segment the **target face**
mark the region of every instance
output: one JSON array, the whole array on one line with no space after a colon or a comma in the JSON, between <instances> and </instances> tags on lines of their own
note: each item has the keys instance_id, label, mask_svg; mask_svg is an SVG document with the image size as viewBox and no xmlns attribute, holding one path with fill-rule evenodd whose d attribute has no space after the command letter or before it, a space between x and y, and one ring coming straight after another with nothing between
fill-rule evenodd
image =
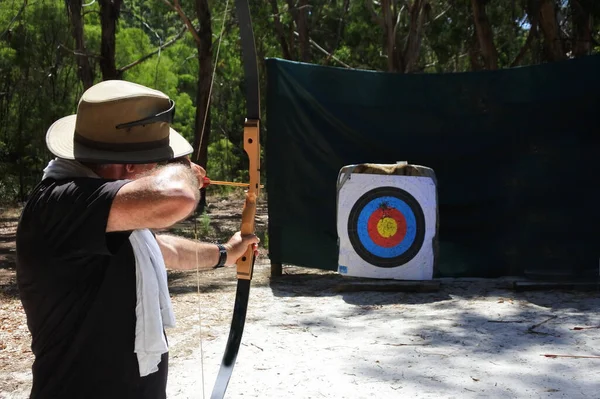
<instances>
[{"instance_id":1,"label":"target face","mask_svg":"<svg viewBox=\"0 0 600 399\"><path fill-rule=\"evenodd\" d=\"M351 209L348 220L348 233L351 244L358 255L367 262L376 266L387 268L400 266L410 261L419 251L423 244L425 233L425 218L421 207L418 202L411 194L404 190L396 187L379 187L365 193L358 199Z\"/></svg>"}]
</instances>

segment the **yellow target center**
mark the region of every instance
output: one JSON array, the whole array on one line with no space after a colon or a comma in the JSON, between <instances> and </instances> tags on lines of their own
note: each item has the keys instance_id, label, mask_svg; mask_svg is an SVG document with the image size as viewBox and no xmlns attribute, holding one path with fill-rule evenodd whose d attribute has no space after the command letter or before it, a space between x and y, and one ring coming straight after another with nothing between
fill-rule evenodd
<instances>
[{"instance_id":1,"label":"yellow target center","mask_svg":"<svg viewBox=\"0 0 600 399\"><path fill-rule=\"evenodd\" d=\"M398 226L396 221L392 218L388 217L383 217L385 218L380 219L377 224L377 228L378 232L382 237L387 238L394 236L398 230Z\"/></svg>"}]
</instances>

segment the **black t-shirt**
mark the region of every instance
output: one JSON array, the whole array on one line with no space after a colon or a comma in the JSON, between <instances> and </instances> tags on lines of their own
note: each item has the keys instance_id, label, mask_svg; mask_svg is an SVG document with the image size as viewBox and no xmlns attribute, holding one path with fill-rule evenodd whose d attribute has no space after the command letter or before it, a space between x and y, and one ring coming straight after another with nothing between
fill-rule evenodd
<instances>
[{"instance_id":1,"label":"black t-shirt","mask_svg":"<svg viewBox=\"0 0 600 399\"><path fill-rule=\"evenodd\" d=\"M106 226L111 204L118 190L129 181L123 180L113 181L89 178L79 178L72 180L60 180L46 179L36 187L22 213L17 232L17 281L32 337L32 350L34 354L32 398L164 398L167 378L167 354L163 356L158 372L141 378L134 349L136 292L135 260L129 238L130 232L106 233Z\"/></svg>"}]
</instances>

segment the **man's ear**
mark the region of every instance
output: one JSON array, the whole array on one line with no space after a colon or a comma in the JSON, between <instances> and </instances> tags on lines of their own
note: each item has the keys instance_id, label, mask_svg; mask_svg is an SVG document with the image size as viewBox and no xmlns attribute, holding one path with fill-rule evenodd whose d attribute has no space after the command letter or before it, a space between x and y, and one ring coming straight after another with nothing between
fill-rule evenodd
<instances>
[{"instance_id":1,"label":"man's ear","mask_svg":"<svg viewBox=\"0 0 600 399\"><path fill-rule=\"evenodd\" d=\"M188 155L172 159L168 161L168 164L177 163L182 164L189 167L191 166L191 161L189 155Z\"/></svg>"},{"instance_id":2,"label":"man's ear","mask_svg":"<svg viewBox=\"0 0 600 399\"><path fill-rule=\"evenodd\" d=\"M126 178L137 178L146 174L150 173L157 165L156 163L148 163L146 164L123 164L123 172Z\"/></svg>"}]
</instances>

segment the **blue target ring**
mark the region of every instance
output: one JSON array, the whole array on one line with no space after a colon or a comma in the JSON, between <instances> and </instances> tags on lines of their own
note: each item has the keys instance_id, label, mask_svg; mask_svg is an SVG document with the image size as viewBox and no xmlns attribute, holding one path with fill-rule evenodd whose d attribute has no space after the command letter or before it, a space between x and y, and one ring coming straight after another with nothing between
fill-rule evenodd
<instances>
[{"instance_id":1,"label":"blue target ring","mask_svg":"<svg viewBox=\"0 0 600 399\"><path fill-rule=\"evenodd\" d=\"M423 211L418 201L408 192L397 187L389 187L385 186L371 190L362 195L353 206L350 212L348 220L348 234L352 245L357 254L367 262L375 266L389 268L401 266L411 260L420 251L424 241L425 231L425 220ZM401 214L406 223L406 233L396 244L395 242L390 246L379 245L370 234L377 234L368 229L369 219L382 213L382 210L389 210Z\"/></svg>"},{"instance_id":2,"label":"blue target ring","mask_svg":"<svg viewBox=\"0 0 600 399\"><path fill-rule=\"evenodd\" d=\"M368 202L362 209L359 214L357 224L357 231L358 237L363 247L369 252L376 256L383 258L394 258L399 256L406 252L415 241L417 229L417 223L415 215L411 208L406 202L399 198L390 196L382 196ZM381 205L396 209L402 213L406 220L407 228L407 232L404 238L398 245L389 248L383 247L375 243L370 236L367 228L368 220L374 212L382 206Z\"/></svg>"}]
</instances>

